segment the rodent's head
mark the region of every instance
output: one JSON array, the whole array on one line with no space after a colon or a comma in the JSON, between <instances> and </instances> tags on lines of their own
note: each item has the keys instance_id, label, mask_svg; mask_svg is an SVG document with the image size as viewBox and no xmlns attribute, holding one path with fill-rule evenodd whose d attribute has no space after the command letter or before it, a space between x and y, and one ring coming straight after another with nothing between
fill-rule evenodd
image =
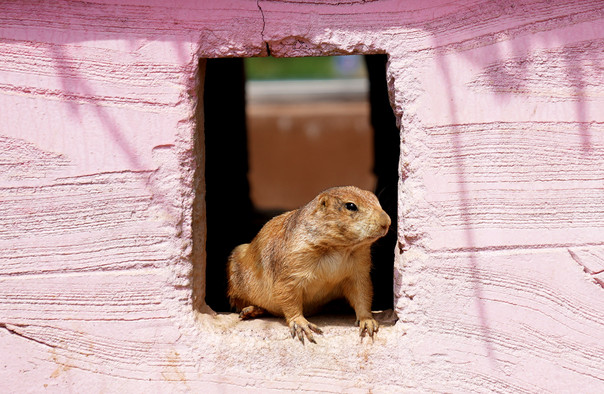
<instances>
[{"instance_id":1,"label":"rodent's head","mask_svg":"<svg viewBox=\"0 0 604 394\"><path fill-rule=\"evenodd\" d=\"M324 191L308 204L312 210L311 215L312 219L308 229L319 241L324 240L331 245L350 246L361 244L371 243L385 235L388 231L391 224L391 219L381 207L377 197L371 192L352 186L330 188Z\"/></svg>"}]
</instances>

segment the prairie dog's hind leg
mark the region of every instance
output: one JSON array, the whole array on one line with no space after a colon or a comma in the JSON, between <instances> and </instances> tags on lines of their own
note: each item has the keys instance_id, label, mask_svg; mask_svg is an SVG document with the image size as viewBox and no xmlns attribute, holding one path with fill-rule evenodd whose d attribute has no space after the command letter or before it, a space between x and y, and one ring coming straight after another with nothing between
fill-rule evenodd
<instances>
[{"instance_id":1,"label":"prairie dog's hind leg","mask_svg":"<svg viewBox=\"0 0 604 394\"><path fill-rule=\"evenodd\" d=\"M254 305L250 305L242 309L239 315L239 319L246 320L251 319L267 314L268 312L264 309L260 307Z\"/></svg>"}]
</instances>

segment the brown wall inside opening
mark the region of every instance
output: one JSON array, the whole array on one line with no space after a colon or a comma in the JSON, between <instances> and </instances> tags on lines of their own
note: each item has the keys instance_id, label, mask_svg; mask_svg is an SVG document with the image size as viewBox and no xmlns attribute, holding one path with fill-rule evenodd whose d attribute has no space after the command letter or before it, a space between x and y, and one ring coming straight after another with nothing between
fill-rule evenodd
<instances>
[{"instance_id":1,"label":"brown wall inside opening","mask_svg":"<svg viewBox=\"0 0 604 394\"><path fill-rule=\"evenodd\" d=\"M249 242L261 227L279 208L292 209L308 201L325 188L338 185L352 184L375 191L394 224L389 234L375 244L372 250L373 257L374 309L390 309L394 303L392 290L394 251L396 240L396 213L399 149L399 131L389 102L386 81L386 55L365 56L369 80L369 98L363 102L322 102L312 103L257 105L250 107L246 118L244 59L207 59L205 70L204 99L204 122L207 237L206 302L214 311L229 311L226 289L226 262L231 250L239 244ZM280 121L283 127L284 115L297 123L291 125L291 133L270 134ZM250 178L255 186L253 195L258 204L254 206L250 191ZM331 127L329 132L320 132L323 127ZM286 162L299 164L293 167L285 166ZM254 168L250 174L250 154ZM271 194L280 194L271 200ZM362 116L370 118L363 122Z\"/></svg>"},{"instance_id":2,"label":"brown wall inside opening","mask_svg":"<svg viewBox=\"0 0 604 394\"><path fill-rule=\"evenodd\" d=\"M251 185L251 196L255 207L262 210L287 209L294 209L308 202L321 191L333 186L344 185L353 185L369 190L374 190L375 182L372 170L373 158L373 148L372 131L369 121L369 104L367 100L359 101L346 101L286 103L248 103L248 139L250 170L248 177Z\"/></svg>"}]
</instances>

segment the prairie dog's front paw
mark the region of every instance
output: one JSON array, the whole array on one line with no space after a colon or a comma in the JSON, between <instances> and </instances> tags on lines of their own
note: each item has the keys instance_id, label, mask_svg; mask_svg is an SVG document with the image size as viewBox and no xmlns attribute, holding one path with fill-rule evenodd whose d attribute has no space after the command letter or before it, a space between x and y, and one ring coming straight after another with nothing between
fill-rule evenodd
<instances>
[{"instance_id":1,"label":"prairie dog's front paw","mask_svg":"<svg viewBox=\"0 0 604 394\"><path fill-rule=\"evenodd\" d=\"M292 319L289 323L290 332L293 339L297 336L300 341L304 344L304 334L311 343L316 343L312 333L314 331L315 333L322 334L322 330L314 324L309 322L303 317L299 317Z\"/></svg>"},{"instance_id":2,"label":"prairie dog's front paw","mask_svg":"<svg viewBox=\"0 0 604 394\"><path fill-rule=\"evenodd\" d=\"M359 332L360 336L364 336L364 332L368 332L366 333L373 339L375 333L377 333L379 329L379 324L372 318L368 318L366 319L362 319L358 321L357 322L359 326L360 330Z\"/></svg>"}]
</instances>

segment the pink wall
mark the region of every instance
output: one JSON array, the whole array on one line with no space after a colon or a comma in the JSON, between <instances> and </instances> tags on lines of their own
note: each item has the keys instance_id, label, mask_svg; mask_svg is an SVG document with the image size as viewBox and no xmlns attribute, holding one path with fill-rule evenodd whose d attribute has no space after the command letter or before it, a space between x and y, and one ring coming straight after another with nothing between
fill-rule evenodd
<instances>
[{"instance_id":1,"label":"pink wall","mask_svg":"<svg viewBox=\"0 0 604 394\"><path fill-rule=\"evenodd\" d=\"M334 391L508 391L604 392L604 18L602 1L549 2L341 1L144 1L129 0L84 2L0 2L0 386L6 391L216 391L300 389ZM402 128L401 189L395 288L397 324L384 326L375 342L359 342L355 329L338 320L322 319L325 333L317 346L304 346L288 338L285 326L275 319L238 323L235 316L193 313L190 274L193 266L203 267L203 260L192 262L193 151L198 57L266 55L267 44L275 57L356 53L388 53L392 100Z\"/></svg>"}]
</instances>

